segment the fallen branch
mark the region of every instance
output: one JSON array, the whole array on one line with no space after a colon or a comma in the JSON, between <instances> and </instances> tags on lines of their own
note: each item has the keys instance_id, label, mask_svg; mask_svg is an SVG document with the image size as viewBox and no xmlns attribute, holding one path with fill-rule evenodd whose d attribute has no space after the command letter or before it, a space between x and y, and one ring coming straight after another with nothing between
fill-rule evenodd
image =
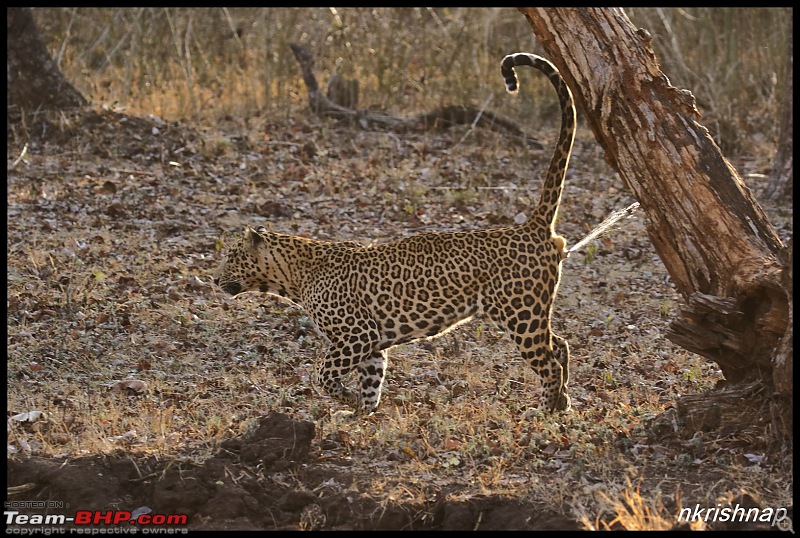
<instances>
[{"instance_id":1,"label":"fallen branch","mask_svg":"<svg viewBox=\"0 0 800 538\"><path fill-rule=\"evenodd\" d=\"M23 160L27 153L28 146L26 142L20 154L10 166L8 169L8 171L15 169L18 164Z\"/></svg>"},{"instance_id":2,"label":"fallen branch","mask_svg":"<svg viewBox=\"0 0 800 538\"><path fill-rule=\"evenodd\" d=\"M310 108L315 114L336 119L350 125L366 130L380 130L396 132L423 131L444 129L454 125L469 125L473 128L477 126L500 132L504 132L524 139L539 150L545 148L542 144L525 133L515 122L484 109L468 105L451 105L438 108L430 112L406 118L402 118L379 112L349 108L335 102L323 94L313 72L314 58L305 48L296 44L289 44L300 65L304 82L307 88Z\"/></svg>"}]
</instances>

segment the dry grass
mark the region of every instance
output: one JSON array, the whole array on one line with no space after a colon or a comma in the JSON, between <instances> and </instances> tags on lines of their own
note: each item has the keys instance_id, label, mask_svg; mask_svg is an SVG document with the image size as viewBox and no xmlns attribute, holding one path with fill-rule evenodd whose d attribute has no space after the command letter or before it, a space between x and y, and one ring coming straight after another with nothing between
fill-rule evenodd
<instances>
[{"instance_id":1,"label":"dry grass","mask_svg":"<svg viewBox=\"0 0 800 538\"><path fill-rule=\"evenodd\" d=\"M95 103L114 103L138 114L154 114L170 119L212 120L225 115L250 116L259 112L286 119L305 104L305 90L288 43L301 42L317 57L317 69L323 85L334 71L359 80L361 87L360 107L387 109L399 114L414 114L448 104L481 105L488 101L495 107L504 102L503 88L496 85L497 59L514 50L539 51L526 19L513 9L470 8L224 9L79 9L38 9L36 18L45 39L68 78ZM744 144L770 146L776 139L777 92L783 80L791 15L790 8L773 9L663 8L635 8L627 12L634 23L651 31L656 54L674 85L693 90L706 123L728 153L737 153ZM521 95L513 113L527 123L540 123L558 110L549 98L550 87L534 75L524 84L533 89Z\"/></svg>"}]
</instances>

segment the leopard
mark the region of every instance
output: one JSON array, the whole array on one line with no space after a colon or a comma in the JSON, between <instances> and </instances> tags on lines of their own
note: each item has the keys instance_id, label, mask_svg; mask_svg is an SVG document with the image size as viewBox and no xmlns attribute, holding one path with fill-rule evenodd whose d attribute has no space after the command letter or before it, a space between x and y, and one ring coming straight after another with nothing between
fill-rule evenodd
<instances>
[{"instance_id":1,"label":"leopard","mask_svg":"<svg viewBox=\"0 0 800 538\"><path fill-rule=\"evenodd\" d=\"M527 220L521 224L468 231L429 231L382 243L366 245L353 241L325 241L273 231L263 226L247 227L231 242L214 277L215 284L231 297L251 291L275 295L301 307L328 342L327 352L316 361L314 383L325 394L353 409L355 415L372 415L380 404L388 363L388 350L399 345L434 338L477 316L488 317L513 340L522 358L542 380L543 392L538 408L547 413L570 411L571 401L568 393L570 348L566 339L553 333L551 321L563 260L567 257L566 242L554 229L575 136L576 114L572 93L551 61L530 53L520 52L505 56L500 65L507 92L517 94L520 86L515 68L528 65L544 74L555 88L560 104L561 123L538 203ZM358 385L349 389L346 376L356 370Z\"/></svg>"}]
</instances>

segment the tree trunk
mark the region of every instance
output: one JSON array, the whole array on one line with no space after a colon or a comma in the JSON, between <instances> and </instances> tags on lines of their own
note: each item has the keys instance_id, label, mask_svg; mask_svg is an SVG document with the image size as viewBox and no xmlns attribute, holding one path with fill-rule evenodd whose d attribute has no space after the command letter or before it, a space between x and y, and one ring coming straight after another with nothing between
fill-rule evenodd
<instances>
[{"instance_id":1,"label":"tree trunk","mask_svg":"<svg viewBox=\"0 0 800 538\"><path fill-rule=\"evenodd\" d=\"M769 199L791 201L793 194L793 80L793 35L790 31L789 36L788 50L785 65L783 82L781 94L780 128L778 142L779 146L775 158L769 184L764 195Z\"/></svg>"},{"instance_id":2,"label":"tree trunk","mask_svg":"<svg viewBox=\"0 0 800 538\"><path fill-rule=\"evenodd\" d=\"M29 111L44 109L60 109L88 105L87 101L66 79L56 66L47 50L40 40L30 8L7 8L7 106Z\"/></svg>"},{"instance_id":3,"label":"tree trunk","mask_svg":"<svg viewBox=\"0 0 800 538\"><path fill-rule=\"evenodd\" d=\"M521 8L540 43L570 86L609 162L636 197L649 218L647 232L686 305L666 333L673 342L718 363L728 381L737 382L760 375L778 391L791 396L791 346L792 329L789 314L792 259L745 184L700 122L691 92L673 87L660 69L646 30L634 28L622 9ZM781 359L781 345L782 338L789 354Z\"/></svg>"}]
</instances>

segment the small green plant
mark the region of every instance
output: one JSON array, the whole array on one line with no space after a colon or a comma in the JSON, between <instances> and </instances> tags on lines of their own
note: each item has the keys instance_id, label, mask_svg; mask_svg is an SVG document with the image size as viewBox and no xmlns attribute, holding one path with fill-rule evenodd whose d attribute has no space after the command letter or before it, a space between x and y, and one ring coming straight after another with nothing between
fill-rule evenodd
<instances>
[{"instance_id":1,"label":"small green plant","mask_svg":"<svg viewBox=\"0 0 800 538\"><path fill-rule=\"evenodd\" d=\"M234 148L230 140L223 137L216 138L205 138L201 139L201 147L203 156L208 159L212 158L216 158L232 152Z\"/></svg>"},{"instance_id":2,"label":"small green plant","mask_svg":"<svg viewBox=\"0 0 800 538\"><path fill-rule=\"evenodd\" d=\"M447 197L449 203L458 208L462 209L479 198L477 190L470 188L466 189L456 189L448 190Z\"/></svg>"},{"instance_id":3,"label":"small green plant","mask_svg":"<svg viewBox=\"0 0 800 538\"><path fill-rule=\"evenodd\" d=\"M693 384L699 383L702 377L702 374L697 364L695 364L689 369L683 372L683 378L687 381Z\"/></svg>"},{"instance_id":4,"label":"small green plant","mask_svg":"<svg viewBox=\"0 0 800 538\"><path fill-rule=\"evenodd\" d=\"M661 319L665 319L668 317L672 304L670 300L665 300L660 303L659 308L659 312Z\"/></svg>"},{"instance_id":5,"label":"small green plant","mask_svg":"<svg viewBox=\"0 0 800 538\"><path fill-rule=\"evenodd\" d=\"M583 265L586 266L592 263L596 259L597 253L599 249L596 244L590 244L587 248L583 260Z\"/></svg>"},{"instance_id":6,"label":"small green plant","mask_svg":"<svg viewBox=\"0 0 800 538\"><path fill-rule=\"evenodd\" d=\"M93 268L92 270L92 274L95 280L95 281L100 282L105 281L107 277L101 270L97 268Z\"/></svg>"},{"instance_id":7,"label":"small green plant","mask_svg":"<svg viewBox=\"0 0 800 538\"><path fill-rule=\"evenodd\" d=\"M613 377L613 373L609 370L604 370L602 374L602 378L605 383L611 385L615 385Z\"/></svg>"}]
</instances>

